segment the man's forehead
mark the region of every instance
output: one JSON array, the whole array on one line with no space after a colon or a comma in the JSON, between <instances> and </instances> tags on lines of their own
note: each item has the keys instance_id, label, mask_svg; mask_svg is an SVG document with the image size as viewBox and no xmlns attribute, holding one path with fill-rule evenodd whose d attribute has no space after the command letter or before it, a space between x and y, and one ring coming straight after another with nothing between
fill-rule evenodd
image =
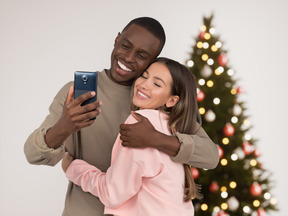
<instances>
[{"instance_id":1,"label":"man's forehead","mask_svg":"<svg viewBox=\"0 0 288 216\"><path fill-rule=\"evenodd\" d=\"M147 51L152 49L153 50L158 49L160 45L160 40L150 32L146 29L143 27L134 24L121 33L121 39L131 44L131 45L138 46L142 49L146 50Z\"/></svg>"}]
</instances>

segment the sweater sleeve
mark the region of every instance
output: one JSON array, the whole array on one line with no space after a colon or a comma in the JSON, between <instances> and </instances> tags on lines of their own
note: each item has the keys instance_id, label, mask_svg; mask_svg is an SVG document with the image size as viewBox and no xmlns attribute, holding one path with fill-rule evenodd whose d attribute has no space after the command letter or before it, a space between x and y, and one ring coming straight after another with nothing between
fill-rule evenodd
<instances>
[{"instance_id":1,"label":"sweater sleeve","mask_svg":"<svg viewBox=\"0 0 288 216\"><path fill-rule=\"evenodd\" d=\"M182 134L177 132L176 135L180 143L180 149L178 153L175 157L172 157L172 160L179 163L188 164L195 167L199 168L214 169L218 165L219 159L219 153L217 145L212 141L201 126L195 135Z\"/></svg>"},{"instance_id":2,"label":"sweater sleeve","mask_svg":"<svg viewBox=\"0 0 288 216\"><path fill-rule=\"evenodd\" d=\"M67 83L58 93L55 97L52 103L49 108L49 114L39 128L34 131L27 139L24 145L24 151L27 161L32 164L43 165L47 165L54 166L63 158L65 151L64 145L61 145L58 149L49 148L45 141L45 137L48 130L57 122L60 117L62 113L65 98L70 87L73 83Z\"/></svg>"},{"instance_id":3,"label":"sweater sleeve","mask_svg":"<svg viewBox=\"0 0 288 216\"><path fill-rule=\"evenodd\" d=\"M109 168L106 173L82 160L74 160L68 168L66 172L67 178L75 184L81 186L82 190L90 193L98 197L105 206L109 208L115 208L121 205L136 194L139 190L142 184L142 177L151 177L155 176L161 172L161 164L155 162L155 157L151 161L151 155L144 160L146 161L150 159L149 165L136 161L135 162L135 157L145 158L149 153L144 150L137 150L120 147L117 157L114 162Z\"/></svg>"}]
</instances>

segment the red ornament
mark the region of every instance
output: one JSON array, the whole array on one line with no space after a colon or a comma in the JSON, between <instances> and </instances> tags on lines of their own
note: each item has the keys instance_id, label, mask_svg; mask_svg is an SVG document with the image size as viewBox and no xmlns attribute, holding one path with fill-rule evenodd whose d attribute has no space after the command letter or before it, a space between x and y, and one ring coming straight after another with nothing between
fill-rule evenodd
<instances>
[{"instance_id":1,"label":"red ornament","mask_svg":"<svg viewBox=\"0 0 288 216\"><path fill-rule=\"evenodd\" d=\"M200 102L204 100L205 96L204 92L200 90L197 94L197 101Z\"/></svg>"},{"instance_id":2,"label":"red ornament","mask_svg":"<svg viewBox=\"0 0 288 216\"><path fill-rule=\"evenodd\" d=\"M259 148L256 148L254 152L254 154L257 158L258 157L261 155L261 150L260 152Z\"/></svg>"},{"instance_id":3,"label":"red ornament","mask_svg":"<svg viewBox=\"0 0 288 216\"><path fill-rule=\"evenodd\" d=\"M226 54L223 53L221 54L217 57L217 61L220 66L226 66L228 63L228 58Z\"/></svg>"},{"instance_id":4,"label":"red ornament","mask_svg":"<svg viewBox=\"0 0 288 216\"><path fill-rule=\"evenodd\" d=\"M245 154L246 155L250 155L252 152L253 151L252 146L249 142L245 141L247 142L243 142L243 150Z\"/></svg>"},{"instance_id":5,"label":"red ornament","mask_svg":"<svg viewBox=\"0 0 288 216\"><path fill-rule=\"evenodd\" d=\"M227 123L224 128L223 131L225 135L229 137L234 135L235 130L234 126L229 123Z\"/></svg>"},{"instance_id":6,"label":"red ornament","mask_svg":"<svg viewBox=\"0 0 288 216\"><path fill-rule=\"evenodd\" d=\"M254 196L258 196L262 193L262 189L259 183L255 182L250 186L250 193Z\"/></svg>"},{"instance_id":7,"label":"red ornament","mask_svg":"<svg viewBox=\"0 0 288 216\"><path fill-rule=\"evenodd\" d=\"M266 216L266 211L265 210L261 208L262 209L258 209L257 212L257 216Z\"/></svg>"},{"instance_id":8,"label":"red ornament","mask_svg":"<svg viewBox=\"0 0 288 216\"><path fill-rule=\"evenodd\" d=\"M203 40L206 38L204 36L206 32L202 31L199 33L199 38Z\"/></svg>"},{"instance_id":9,"label":"red ornament","mask_svg":"<svg viewBox=\"0 0 288 216\"><path fill-rule=\"evenodd\" d=\"M219 158L222 158L224 153L223 149L218 145L217 144L219 154Z\"/></svg>"},{"instance_id":10,"label":"red ornament","mask_svg":"<svg viewBox=\"0 0 288 216\"><path fill-rule=\"evenodd\" d=\"M217 182L215 181L214 181L210 184L209 189L212 193L216 193L219 189L219 186Z\"/></svg>"},{"instance_id":11,"label":"red ornament","mask_svg":"<svg viewBox=\"0 0 288 216\"><path fill-rule=\"evenodd\" d=\"M200 174L198 169L193 167L191 167L191 171L193 179L197 179L198 178Z\"/></svg>"},{"instance_id":12,"label":"red ornament","mask_svg":"<svg viewBox=\"0 0 288 216\"><path fill-rule=\"evenodd\" d=\"M244 92L243 88L239 86L238 88L237 86L237 93L240 94L238 93L243 93Z\"/></svg>"},{"instance_id":13,"label":"red ornament","mask_svg":"<svg viewBox=\"0 0 288 216\"><path fill-rule=\"evenodd\" d=\"M219 216L228 216L228 214L226 213L227 212L221 211L216 215Z\"/></svg>"}]
</instances>

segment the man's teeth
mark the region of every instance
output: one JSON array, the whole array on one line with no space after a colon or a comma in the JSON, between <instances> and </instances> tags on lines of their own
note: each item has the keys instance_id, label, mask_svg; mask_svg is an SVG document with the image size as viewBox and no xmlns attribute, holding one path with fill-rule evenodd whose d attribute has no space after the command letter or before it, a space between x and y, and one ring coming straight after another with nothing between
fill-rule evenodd
<instances>
[{"instance_id":1,"label":"man's teeth","mask_svg":"<svg viewBox=\"0 0 288 216\"><path fill-rule=\"evenodd\" d=\"M127 68L124 64L119 61L118 60L118 64L120 67L122 69L129 72L132 71L131 69Z\"/></svg>"},{"instance_id":2,"label":"man's teeth","mask_svg":"<svg viewBox=\"0 0 288 216\"><path fill-rule=\"evenodd\" d=\"M138 94L143 97L146 98L150 98L148 96L139 91L138 90Z\"/></svg>"}]
</instances>

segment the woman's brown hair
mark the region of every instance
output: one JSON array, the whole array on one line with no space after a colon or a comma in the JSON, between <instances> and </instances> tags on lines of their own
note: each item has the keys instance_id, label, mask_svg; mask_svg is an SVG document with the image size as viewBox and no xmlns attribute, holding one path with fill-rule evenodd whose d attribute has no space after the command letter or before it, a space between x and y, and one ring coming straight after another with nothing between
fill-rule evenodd
<instances>
[{"instance_id":1,"label":"woman's brown hair","mask_svg":"<svg viewBox=\"0 0 288 216\"><path fill-rule=\"evenodd\" d=\"M158 62L164 64L168 69L172 77L172 81L171 95L179 95L179 101L172 107L161 107L157 109L163 111L169 115L168 125L172 134L175 134L176 132L188 134L194 134L200 129L200 125L196 123L198 118L201 122L198 108L196 90L196 82L194 76L190 70L185 66L173 60L166 58L162 57L154 60L151 64ZM194 198L202 198L201 194L199 193L200 187L196 185L192 176L191 169L190 165L184 164L185 177L184 194L184 201L189 201ZM132 105L132 110L138 109Z\"/></svg>"}]
</instances>

